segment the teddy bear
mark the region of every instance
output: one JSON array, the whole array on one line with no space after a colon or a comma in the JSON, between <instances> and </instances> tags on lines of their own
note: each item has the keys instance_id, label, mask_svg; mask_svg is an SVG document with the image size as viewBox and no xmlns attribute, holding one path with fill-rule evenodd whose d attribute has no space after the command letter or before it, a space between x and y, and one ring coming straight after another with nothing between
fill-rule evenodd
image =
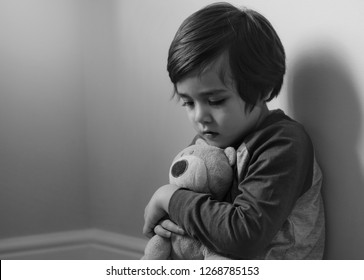
<instances>
[{"instance_id":1,"label":"teddy bear","mask_svg":"<svg viewBox=\"0 0 364 280\"><path fill-rule=\"evenodd\" d=\"M197 139L196 143L184 149L176 155L172 163L169 172L169 183L177 186L181 188L187 188L196 192L203 193L209 193L213 199L220 201L224 198L231 186L233 181L233 166L236 161L236 152L234 148L230 147L223 149L210 145L201 139ZM148 242L145 248L143 259L147 260L168 259L186 259L190 260L199 259L228 259L225 257L217 254L209 249L200 242L186 235L171 234L171 238L165 238L155 234Z\"/></svg>"}]
</instances>

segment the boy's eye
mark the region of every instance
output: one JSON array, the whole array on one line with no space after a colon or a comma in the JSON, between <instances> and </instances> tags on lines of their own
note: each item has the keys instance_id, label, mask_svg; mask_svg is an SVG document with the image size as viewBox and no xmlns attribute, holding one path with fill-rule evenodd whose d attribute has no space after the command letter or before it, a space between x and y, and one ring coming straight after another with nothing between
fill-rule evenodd
<instances>
[{"instance_id":1,"label":"boy's eye","mask_svg":"<svg viewBox=\"0 0 364 280\"><path fill-rule=\"evenodd\" d=\"M217 106L222 105L225 101L227 99L221 99L217 100L210 100L208 101L211 106Z\"/></svg>"},{"instance_id":2,"label":"boy's eye","mask_svg":"<svg viewBox=\"0 0 364 280\"><path fill-rule=\"evenodd\" d=\"M192 107L194 104L192 101L184 100L183 101L182 106Z\"/></svg>"}]
</instances>

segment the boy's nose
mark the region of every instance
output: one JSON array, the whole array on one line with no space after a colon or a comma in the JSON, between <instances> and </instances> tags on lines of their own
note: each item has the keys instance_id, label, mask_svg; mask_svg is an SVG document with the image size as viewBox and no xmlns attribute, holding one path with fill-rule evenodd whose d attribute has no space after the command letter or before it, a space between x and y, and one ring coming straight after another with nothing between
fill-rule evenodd
<instances>
[{"instance_id":1,"label":"boy's nose","mask_svg":"<svg viewBox=\"0 0 364 280\"><path fill-rule=\"evenodd\" d=\"M209 111L207 107L205 106L198 105L200 106L196 106L195 111L195 122L202 123L206 123L211 122L211 116Z\"/></svg>"}]
</instances>

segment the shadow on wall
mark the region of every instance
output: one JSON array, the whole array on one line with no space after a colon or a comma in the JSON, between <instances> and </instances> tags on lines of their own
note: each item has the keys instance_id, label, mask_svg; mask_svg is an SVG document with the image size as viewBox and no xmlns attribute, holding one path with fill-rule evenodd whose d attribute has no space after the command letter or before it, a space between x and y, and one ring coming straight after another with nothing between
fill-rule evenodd
<instances>
[{"instance_id":1,"label":"shadow on wall","mask_svg":"<svg viewBox=\"0 0 364 280\"><path fill-rule=\"evenodd\" d=\"M335 51L328 49L309 51L300 57L291 70L292 75L289 81L290 104L294 118L304 124L314 143L318 160L324 174L323 193L325 202L327 235L325 259L364 259L364 181L363 172L358 154L358 149L360 134L363 124L363 114L358 98L359 93L354 84L346 64Z\"/></svg>"}]
</instances>

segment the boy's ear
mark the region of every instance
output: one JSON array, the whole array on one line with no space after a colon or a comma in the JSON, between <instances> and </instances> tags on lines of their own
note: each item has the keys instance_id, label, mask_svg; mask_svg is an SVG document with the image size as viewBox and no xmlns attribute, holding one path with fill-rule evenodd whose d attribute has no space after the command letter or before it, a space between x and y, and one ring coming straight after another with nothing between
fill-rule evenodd
<instances>
[{"instance_id":1,"label":"boy's ear","mask_svg":"<svg viewBox=\"0 0 364 280\"><path fill-rule=\"evenodd\" d=\"M236 152L234 148L232 147L227 147L224 151L224 152L228 159L230 166L233 166L236 162Z\"/></svg>"}]
</instances>

